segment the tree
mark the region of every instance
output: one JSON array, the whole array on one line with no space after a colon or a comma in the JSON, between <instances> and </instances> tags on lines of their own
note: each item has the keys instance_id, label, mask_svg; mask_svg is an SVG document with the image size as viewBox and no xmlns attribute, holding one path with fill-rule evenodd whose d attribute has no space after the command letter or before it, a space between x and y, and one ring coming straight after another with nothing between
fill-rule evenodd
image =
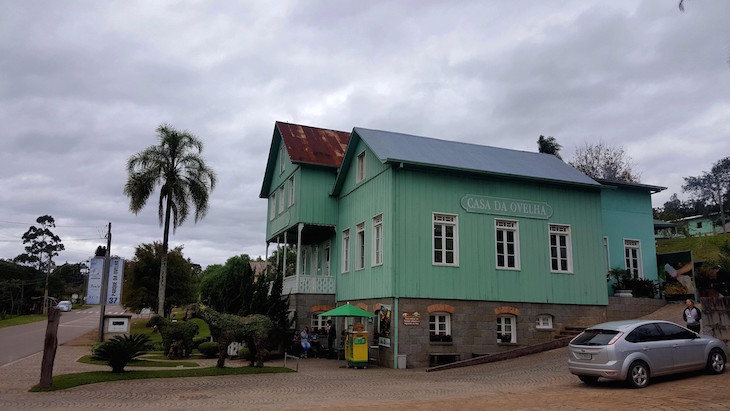
<instances>
[{"instance_id":1,"label":"tree","mask_svg":"<svg viewBox=\"0 0 730 411\"><path fill-rule=\"evenodd\" d=\"M724 211L724 206L728 198L728 194L730 191L730 156L716 162L709 172L705 172L701 175L696 177L692 176L684 178L685 182L682 187L683 191L691 193L696 200L710 204L715 210L719 209L722 228L724 234L726 231L726 217Z\"/></svg>"},{"instance_id":2,"label":"tree","mask_svg":"<svg viewBox=\"0 0 730 411\"><path fill-rule=\"evenodd\" d=\"M623 148L608 145L601 141L596 144L585 143L577 148L575 153L574 160L568 163L590 177L596 179L601 179L615 181L622 181L638 183L640 179L639 174L634 170L633 161L625 152Z\"/></svg>"},{"instance_id":3,"label":"tree","mask_svg":"<svg viewBox=\"0 0 730 411\"><path fill-rule=\"evenodd\" d=\"M136 214L143 208L156 186L160 185L160 192L158 208L160 225L164 227L162 247L162 261L160 267L158 301L158 313L164 312L166 282L168 263L167 258L170 222L172 216L173 232L186 220L191 204L195 209L195 223L207 214L209 196L216 183L216 173L206 165L201 155L203 147L202 141L187 131L179 131L168 125L163 124L156 129L160 145L151 146L129 158L127 165L128 179L123 192L130 198L130 211Z\"/></svg>"},{"instance_id":4,"label":"tree","mask_svg":"<svg viewBox=\"0 0 730 411\"><path fill-rule=\"evenodd\" d=\"M555 138L551 136L546 138L542 134L537 141L539 153L551 154L562 160L562 158L559 152L562 147Z\"/></svg>"},{"instance_id":5,"label":"tree","mask_svg":"<svg viewBox=\"0 0 730 411\"><path fill-rule=\"evenodd\" d=\"M161 243L157 242L151 244L145 243L136 247L134 258L125 265L124 286L122 291L124 304L135 311L152 306L158 301L160 265L162 260L161 256L163 248ZM168 259L169 277L167 297L161 315L166 316L170 313L173 306L181 306L195 301L195 295L196 287L193 278L193 269L192 264L189 260L184 258L182 251L184 247L180 246L168 251Z\"/></svg>"},{"instance_id":6,"label":"tree","mask_svg":"<svg viewBox=\"0 0 730 411\"><path fill-rule=\"evenodd\" d=\"M55 227L55 222L54 218L48 215L44 215L37 218L36 221L41 227L32 226L22 235L23 244L30 244L25 247L26 252L17 256L14 260L15 262L35 267L46 274L45 287L43 305L43 313L47 313L48 287L48 283L51 272L54 268L53 261L53 257L58 256L58 252L65 250L65 246L61 242L61 238L53 233L50 229Z\"/></svg>"}]
</instances>

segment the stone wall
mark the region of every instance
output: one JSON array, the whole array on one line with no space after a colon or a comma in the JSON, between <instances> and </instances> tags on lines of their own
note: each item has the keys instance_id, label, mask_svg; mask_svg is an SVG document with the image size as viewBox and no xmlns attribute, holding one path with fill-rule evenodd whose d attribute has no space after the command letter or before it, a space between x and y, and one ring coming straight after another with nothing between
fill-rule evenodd
<instances>
[{"instance_id":1,"label":"stone wall","mask_svg":"<svg viewBox=\"0 0 730 411\"><path fill-rule=\"evenodd\" d=\"M702 309L702 333L711 335L726 342L730 341L730 297L701 297L700 302Z\"/></svg>"},{"instance_id":2,"label":"stone wall","mask_svg":"<svg viewBox=\"0 0 730 411\"><path fill-rule=\"evenodd\" d=\"M326 307L335 308L335 297L331 294L291 294L290 299L289 308L296 311L294 324L291 326L297 330L301 330L305 326L311 326L312 307L319 307L321 308Z\"/></svg>"},{"instance_id":3,"label":"stone wall","mask_svg":"<svg viewBox=\"0 0 730 411\"><path fill-rule=\"evenodd\" d=\"M609 297L609 303L606 309L606 321L613 321L629 319L634 319L642 317L651 313L666 305L666 301L662 299L639 298Z\"/></svg>"}]
</instances>

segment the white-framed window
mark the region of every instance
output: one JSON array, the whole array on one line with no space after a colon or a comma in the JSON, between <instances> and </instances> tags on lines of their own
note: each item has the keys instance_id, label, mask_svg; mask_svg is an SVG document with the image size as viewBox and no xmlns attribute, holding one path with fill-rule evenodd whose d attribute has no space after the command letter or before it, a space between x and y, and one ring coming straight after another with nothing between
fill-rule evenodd
<instances>
[{"instance_id":1,"label":"white-framed window","mask_svg":"<svg viewBox=\"0 0 730 411\"><path fill-rule=\"evenodd\" d=\"M458 239L458 216L449 214L433 213L433 255L433 259L432 264L439 265L458 266L459 262Z\"/></svg>"},{"instance_id":2,"label":"white-framed window","mask_svg":"<svg viewBox=\"0 0 730 411\"><path fill-rule=\"evenodd\" d=\"M517 221L505 220L495 220L496 268L505 269L520 270L520 265L519 230L519 226Z\"/></svg>"},{"instance_id":3,"label":"white-framed window","mask_svg":"<svg viewBox=\"0 0 730 411\"><path fill-rule=\"evenodd\" d=\"M356 183L358 183L365 179L365 153L364 151L357 156L356 167Z\"/></svg>"},{"instance_id":4,"label":"white-framed window","mask_svg":"<svg viewBox=\"0 0 730 411\"><path fill-rule=\"evenodd\" d=\"M608 237L604 236L603 238L603 242L606 262L606 267L607 279L609 278L608 273L611 269L610 256L610 252L609 241Z\"/></svg>"},{"instance_id":5,"label":"white-framed window","mask_svg":"<svg viewBox=\"0 0 730 411\"><path fill-rule=\"evenodd\" d=\"M294 324L294 323L296 316L296 310L294 309L289 309L288 311L287 309L287 314L288 320L290 324Z\"/></svg>"},{"instance_id":6,"label":"white-framed window","mask_svg":"<svg viewBox=\"0 0 730 411\"><path fill-rule=\"evenodd\" d=\"M295 202L295 176L292 175L289 179L289 198L288 205L291 207Z\"/></svg>"},{"instance_id":7,"label":"white-framed window","mask_svg":"<svg viewBox=\"0 0 730 411\"><path fill-rule=\"evenodd\" d=\"M434 312L429 315L429 332L430 336L445 335L451 335L451 314L444 312Z\"/></svg>"},{"instance_id":8,"label":"white-framed window","mask_svg":"<svg viewBox=\"0 0 730 411\"><path fill-rule=\"evenodd\" d=\"M633 277L639 279L643 277L641 250L641 245L640 240L624 239L625 267L630 272Z\"/></svg>"},{"instance_id":9,"label":"white-framed window","mask_svg":"<svg viewBox=\"0 0 730 411\"><path fill-rule=\"evenodd\" d=\"M542 314L537 317L536 324L536 329L552 329L553 327L553 319L552 315L546 314Z\"/></svg>"},{"instance_id":10,"label":"white-framed window","mask_svg":"<svg viewBox=\"0 0 730 411\"><path fill-rule=\"evenodd\" d=\"M345 273L350 271L350 228L342 231L342 263L341 272Z\"/></svg>"},{"instance_id":11,"label":"white-framed window","mask_svg":"<svg viewBox=\"0 0 730 411\"><path fill-rule=\"evenodd\" d=\"M312 258L312 274L317 275L320 273L321 265L321 261L319 257L319 246L315 246L313 247Z\"/></svg>"},{"instance_id":12,"label":"white-framed window","mask_svg":"<svg viewBox=\"0 0 730 411\"><path fill-rule=\"evenodd\" d=\"M561 273L573 273L572 258L572 245L571 230L570 226L565 225L549 224L550 257L551 271Z\"/></svg>"},{"instance_id":13,"label":"white-framed window","mask_svg":"<svg viewBox=\"0 0 730 411\"><path fill-rule=\"evenodd\" d=\"M372 225L373 223L373 229L372 233L373 237L372 246L373 251L372 262L373 266L382 265L383 263L383 236L382 217L382 213L373 218Z\"/></svg>"},{"instance_id":14,"label":"white-framed window","mask_svg":"<svg viewBox=\"0 0 730 411\"><path fill-rule=\"evenodd\" d=\"M284 184L281 185L279 189L279 195L278 193L279 199L279 214L283 213L285 210L285 189Z\"/></svg>"},{"instance_id":15,"label":"white-framed window","mask_svg":"<svg viewBox=\"0 0 730 411\"><path fill-rule=\"evenodd\" d=\"M284 172L285 170L285 149L283 140L282 140L279 152L280 170L280 174Z\"/></svg>"},{"instance_id":16,"label":"white-framed window","mask_svg":"<svg viewBox=\"0 0 730 411\"><path fill-rule=\"evenodd\" d=\"M364 221L356 226L356 255L355 270L364 269L365 265L365 236Z\"/></svg>"},{"instance_id":17,"label":"white-framed window","mask_svg":"<svg viewBox=\"0 0 730 411\"><path fill-rule=\"evenodd\" d=\"M277 215L276 210L277 205L276 198L276 192L270 194L269 200L270 219L271 220L273 220L276 216Z\"/></svg>"},{"instance_id":18,"label":"white-framed window","mask_svg":"<svg viewBox=\"0 0 730 411\"><path fill-rule=\"evenodd\" d=\"M324 246L324 271L323 275L329 276L330 274L330 249L331 249L329 240L327 241Z\"/></svg>"},{"instance_id":19,"label":"white-framed window","mask_svg":"<svg viewBox=\"0 0 730 411\"><path fill-rule=\"evenodd\" d=\"M309 251L307 247L302 247L301 250L301 273L302 275L306 275L308 274L308 270L307 270L309 266L308 263L310 257L309 255Z\"/></svg>"},{"instance_id":20,"label":"white-framed window","mask_svg":"<svg viewBox=\"0 0 730 411\"><path fill-rule=\"evenodd\" d=\"M497 343L516 343L517 339L516 316L512 315L499 315L497 318Z\"/></svg>"},{"instance_id":21,"label":"white-framed window","mask_svg":"<svg viewBox=\"0 0 730 411\"><path fill-rule=\"evenodd\" d=\"M320 317L319 314L323 311L319 311L321 312L312 313L310 324L310 332L313 332L314 329L325 329L325 328L327 324L327 320L331 320L331 317Z\"/></svg>"}]
</instances>

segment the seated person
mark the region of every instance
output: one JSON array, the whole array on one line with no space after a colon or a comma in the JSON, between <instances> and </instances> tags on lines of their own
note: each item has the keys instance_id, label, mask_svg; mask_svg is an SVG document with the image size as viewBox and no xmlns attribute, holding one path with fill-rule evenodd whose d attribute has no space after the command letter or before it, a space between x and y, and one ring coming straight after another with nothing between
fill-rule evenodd
<instances>
[{"instance_id":1,"label":"seated person","mask_svg":"<svg viewBox=\"0 0 730 411\"><path fill-rule=\"evenodd\" d=\"M317 329L315 328L312 333L310 343L312 352L315 357L319 358L323 350L319 340L319 334Z\"/></svg>"}]
</instances>

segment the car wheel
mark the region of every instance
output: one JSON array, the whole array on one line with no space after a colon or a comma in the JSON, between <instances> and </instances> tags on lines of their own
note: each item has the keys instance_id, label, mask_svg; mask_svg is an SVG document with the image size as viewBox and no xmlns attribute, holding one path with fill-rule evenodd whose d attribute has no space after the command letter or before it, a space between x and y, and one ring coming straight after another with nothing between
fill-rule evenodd
<instances>
[{"instance_id":1,"label":"car wheel","mask_svg":"<svg viewBox=\"0 0 730 411\"><path fill-rule=\"evenodd\" d=\"M723 373L725 369L726 359L724 354L721 349L714 348L716 349L711 350L707 363L707 370L712 374L719 374Z\"/></svg>"},{"instance_id":2,"label":"car wheel","mask_svg":"<svg viewBox=\"0 0 730 411\"><path fill-rule=\"evenodd\" d=\"M581 375L577 377L584 383L588 385L593 385L597 384L598 378L599 377L593 376L585 376Z\"/></svg>"},{"instance_id":3,"label":"car wheel","mask_svg":"<svg viewBox=\"0 0 730 411\"><path fill-rule=\"evenodd\" d=\"M648 386L650 373L648 366L644 362L640 361L635 361L630 365L627 377L627 382L634 388L643 388Z\"/></svg>"}]
</instances>

